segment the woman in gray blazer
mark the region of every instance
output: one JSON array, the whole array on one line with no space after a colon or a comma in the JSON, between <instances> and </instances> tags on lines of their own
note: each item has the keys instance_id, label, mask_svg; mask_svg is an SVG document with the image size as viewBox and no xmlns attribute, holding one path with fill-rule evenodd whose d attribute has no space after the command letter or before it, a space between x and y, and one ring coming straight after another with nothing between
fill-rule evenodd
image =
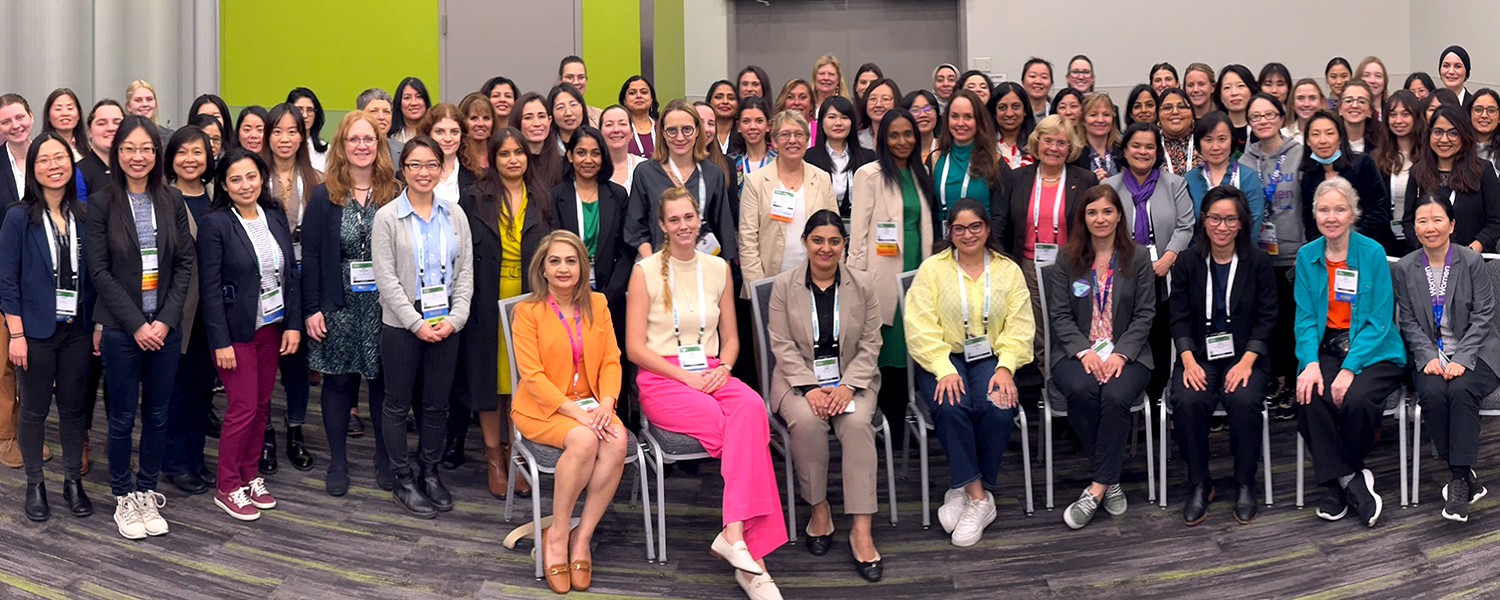
<instances>
[{"instance_id":1,"label":"woman in gray blazer","mask_svg":"<svg viewBox=\"0 0 1500 600\"><path fill-rule=\"evenodd\" d=\"M1153 124L1144 121L1131 124L1124 133L1120 149L1126 169L1100 183L1112 186L1123 200L1125 224L1134 242L1144 247L1151 261L1151 267L1157 279L1157 318L1152 325L1148 341L1154 358L1165 365L1170 363L1171 342L1168 325L1169 310L1166 277L1179 255L1187 249L1192 240L1196 216L1185 179L1162 167L1166 164L1164 147L1159 129ZM1168 381L1169 370L1164 368L1154 372L1146 388L1149 396L1160 397Z\"/></svg>"},{"instance_id":2,"label":"woman in gray blazer","mask_svg":"<svg viewBox=\"0 0 1500 600\"><path fill-rule=\"evenodd\" d=\"M1101 184L1088 189L1069 215L1067 243L1058 262L1043 271L1051 332L1050 365L1054 385L1067 399L1068 421L1078 434L1093 470L1090 485L1064 513L1066 524L1075 530L1088 524L1101 503L1111 515L1122 515L1128 505L1118 481L1125 444L1130 428L1130 409L1139 401L1154 368L1153 355L1146 349L1147 335L1155 316L1156 287L1148 253L1133 242L1123 216L1122 200L1113 187Z\"/></svg>"},{"instance_id":3,"label":"woman in gray blazer","mask_svg":"<svg viewBox=\"0 0 1500 600\"><path fill-rule=\"evenodd\" d=\"M1422 247L1399 260L1394 285L1400 329L1414 363L1413 381L1440 458L1449 464L1453 480L1442 489L1446 503L1442 518L1462 522L1467 521L1468 505L1486 494L1486 488L1474 480L1478 456L1479 402L1500 385L1500 340L1493 335L1495 304L1488 274L1483 269L1483 258L1473 250L1452 242L1454 208L1446 196L1424 193L1409 210L1414 217L1414 233Z\"/></svg>"}]
</instances>

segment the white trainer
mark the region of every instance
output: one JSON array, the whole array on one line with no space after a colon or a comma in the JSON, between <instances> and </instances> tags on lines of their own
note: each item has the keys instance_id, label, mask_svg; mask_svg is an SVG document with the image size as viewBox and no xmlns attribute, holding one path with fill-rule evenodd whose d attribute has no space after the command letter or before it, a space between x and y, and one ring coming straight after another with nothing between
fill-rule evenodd
<instances>
[{"instance_id":1,"label":"white trainer","mask_svg":"<svg viewBox=\"0 0 1500 600\"><path fill-rule=\"evenodd\" d=\"M137 499L135 493L129 493L123 496L116 496L116 510L114 514L114 519L121 535L127 539L136 540L147 537L147 532L136 504Z\"/></svg>"},{"instance_id":2,"label":"white trainer","mask_svg":"<svg viewBox=\"0 0 1500 600\"><path fill-rule=\"evenodd\" d=\"M954 530L969 501L968 494L961 488L951 488L945 494L944 503L938 510L938 519L945 532L951 534Z\"/></svg>"},{"instance_id":3,"label":"white trainer","mask_svg":"<svg viewBox=\"0 0 1500 600\"><path fill-rule=\"evenodd\" d=\"M984 529L996 519L997 513L992 494L986 490L984 499L969 501L963 511L957 525L951 534L951 544L960 547L971 547L981 539Z\"/></svg>"},{"instance_id":4,"label":"white trainer","mask_svg":"<svg viewBox=\"0 0 1500 600\"><path fill-rule=\"evenodd\" d=\"M168 523L160 514L158 510L166 505L166 497L155 490L147 491L136 492L136 505L146 533L152 536L166 535L169 531Z\"/></svg>"}]
</instances>

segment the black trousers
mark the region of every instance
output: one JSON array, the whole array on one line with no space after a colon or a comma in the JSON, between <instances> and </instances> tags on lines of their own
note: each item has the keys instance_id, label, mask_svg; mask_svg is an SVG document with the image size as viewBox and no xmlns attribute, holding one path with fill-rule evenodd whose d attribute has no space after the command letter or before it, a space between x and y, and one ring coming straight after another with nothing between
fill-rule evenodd
<instances>
[{"instance_id":1,"label":"black trousers","mask_svg":"<svg viewBox=\"0 0 1500 600\"><path fill-rule=\"evenodd\" d=\"M423 381L421 395L418 460L424 467L433 468L440 461L446 432L449 401L459 345L456 334L434 344L420 341L411 331L386 325L382 329L380 344L383 376L386 384L386 398L381 411L382 427L380 434L394 475L402 479L412 474L408 453L405 415L412 410L412 401L420 370Z\"/></svg>"},{"instance_id":2,"label":"black trousers","mask_svg":"<svg viewBox=\"0 0 1500 600\"><path fill-rule=\"evenodd\" d=\"M213 388L216 371L206 337L206 329L199 310L188 343L187 351L181 356L168 406L168 422L162 470L163 474L171 476L183 475L192 470L205 468L204 452L209 408L214 398Z\"/></svg>"},{"instance_id":3,"label":"black trousers","mask_svg":"<svg viewBox=\"0 0 1500 600\"><path fill-rule=\"evenodd\" d=\"M1263 418L1261 413L1264 393L1269 377L1267 360L1259 360L1251 370L1247 385L1238 387L1234 392L1225 392L1223 386L1226 374L1238 361L1237 357L1199 363L1205 374L1205 391L1197 391L1184 384L1184 366L1179 362L1171 374L1171 400L1173 412L1173 433L1188 469L1190 484L1195 485L1212 482L1208 466L1210 417L1221 404L1228 414L1231 453L1234 458L1234 478L1240 484L1253 485L1262 443Z\"/></svg>"},{"instance_id":4,"label":"black trousers","mask_svg":"<svg viewBox=\"0 0 1500 600\"><path fill-rule=\"evenodd\" d=\"M19 409L17 436L28 484L43 482L43 467L42 450L46 420L55 394L59 416L59 425L66 479L79 480L85 427L86 392L88 381L88 365L92 356L92 323L76 320L72 323L59 322L53 335L45 339L26 337L28 369L16 368Z\"/></svg>"},{"instance_id":5,"label":"black trousers","mask_svg":"<svg viewBox=\"0 0 1500 600\"><path fill-rule=\"evenodd\" d=\"M357 403L361 374L324 374L320 403L324 428L330 451L329 472L348 473L347 454L347 428L351 417L350 410ZM390 461L384 444L382 411L384 406L385 388L383 376L368 381L369 397L368 401L374 437L377 441L375 448L375 469L381 473L389 473ZM403 423L400 429L404 436L405 429Z\"/></svg>"},{"instance_id":6,"label":"black trousers","mask_svg":"<svg viewBox=\"0 0 1500 600\"><path fill-rule=\"evenodd\" d=\"M1276 282L1278 315L1272 330L1271 348L1286 350L1271 352L1272 369L1270 374L1274 377L1287 377L1286 385L1294 386L1298 362L1293 350L1296 343L1294 331L1295 312L1296 308L1293 285L1294 266L1281 267L1273 267Z\"/></svg>"},{"instance_id":7,"label":"black trousers","mask_svg":"<svg viewBox=\"0 0 1500 600\"><path fill-rule=\"evenodd\" d=\"M282 386L287 399L286 409L284 413L284 424L287 427L304 425L310 396L310 383L308 366L307 345L304 341L293 354L281 356L278 360ZM266 430L273 430L272 421L268 418L266 422Z\"/></svg>"},{"instance_id":8,"label":"black trousers","mask_svg":"<svg viewBox=\"0 0 1500 600\"><path fill-rule=\"evenodd\" d=\"M1154 364L1163 366L1172 364L1172 342L1169 330L1170 314L1170 306L1163 292L1165 279L1161 277L1158 281L1158 301L1156 305L1156 312L1151 329L1148 334L1148 346L1154 357ZM1153 369L1146 388L1147 395L1152 399L1161 398L1169 382L1169 370L1165 368Z\"/></svg>"},{"instance_id":9,"label":"black trousers","mask_svg":"<svg viewBox=\"0 0 1500 600\"><path fill-rule=\"evenodd\" d=\"M1320 353L1318 363L1324 379L1323 393L1315 395L1309 404L1297 404L1298 429L1308 447L1314 463L1316 481L1325 485L1343 476L1353 474L1364 468L1364 459L1373 448L1375 433L1379 429L1386 398L1401 386L1404 375L1403 368L1389 362L1381 362L1368 366L1355 376L1345 395L1341 405L1336 406L1332 399L1332 385L1340 370L1342 358Z\"/></svg>"},{"instance_id":10,"label":"black trousers","mask_svg":"<svg viewBox=\"0 0 1500 600\"><path fill-rule=\"evenodd\" d=\"M909 401L909 389L906 384L907 380L907 369L903 367L879 367L882 384L877 396L877 407L886 417L892 427L897 427L904 423ZM904 436L894 436L893 443L900 442Z\"/></svg>"},{"instance_id":11,"label":"black trousers","mask_svg":"<svg viewBox=\"0 0 1500 600\"><path fill-rule=\"evenodd\" d=\"M1085 371L1079 358L1069 357L1059 362L1053 369L1053 379L1058 389L1067 399L1068 421L1079 437L1084 452L1089 458L1092 469L1091 481L1111 485L1119 483L1124 450L1131 426L1131 408L1138 404L1151 375L1151 370L1136 361L1126 362L1119 375L1100 385L1094 377Z\"/></svg>"},{"instance_id":12,"label":"black trousers","mask_svg":"<svg viewBox=\"0 0 1500 600\"><path fill-rule=\"evenodd\" d=\"M1420 372L1420 366L1412 377L1429 431L1440 458L1453 467L1472 467L1478 464L1478 442L1480 426L1479 403L1500 384L1500 379L1483 359L1478 359L1474 369L1467 370L1464 374L1450 381L1441 377Z\"/></svg>"}]
</instances>

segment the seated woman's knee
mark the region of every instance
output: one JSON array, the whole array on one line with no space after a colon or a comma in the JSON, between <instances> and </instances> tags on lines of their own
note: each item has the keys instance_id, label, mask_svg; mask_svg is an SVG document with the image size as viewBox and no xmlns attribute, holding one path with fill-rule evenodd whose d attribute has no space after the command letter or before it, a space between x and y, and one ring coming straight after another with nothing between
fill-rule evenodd
<instances>
[{"instance_id":1,"label":"seated woman's knee","mask_svg":"<svg viewBox=\"0 0 1500 600\"><path fill-rule=\"evenodd\" d=\"M587 455L592 455L597 452L599 445L599 439L590 428L580 425L569 430L564 439L564 452L578 452Z\"/></svg>"}]
</instances>

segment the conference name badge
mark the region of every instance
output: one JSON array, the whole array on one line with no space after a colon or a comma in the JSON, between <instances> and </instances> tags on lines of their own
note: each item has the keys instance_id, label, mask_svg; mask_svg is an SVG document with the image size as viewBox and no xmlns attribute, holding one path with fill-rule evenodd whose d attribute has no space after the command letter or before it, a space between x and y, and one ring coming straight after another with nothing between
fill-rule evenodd
<instances>
[{"instance_id":1,"label":"conference name badge","mask_svg":"<svg viewBox=\"0 0 1500 600\"><path fill-rule=\"evenodd\" d=\"M449 311L449 300L446 285L421 287L421 297L422 317L431 325L436 325L444 319Z\"/></svg>"},{"instance_id":2,"label":"conference name badge","mask_svg":"<svg viewBox=\"0 0 1500 600\"><path fill-rule=\"evenodd\" d=\"M796 206L795 203L795 193L778 188L772 191L770 218L777 221L788 223L792 221Z\"/></svg>"},{"instance_id":3,"label":"conference name badge","mask_svg":"<svg viewBox=\"0 0 1500 600\"><path fill-rule=\"evenodd\" d=\"M1043 267L1052 265L1056 262L1059 250L1058 244L1052 243L1036 243L1034 246L1034 252L1035 262Z\"/></svg>"},{"instance_id":4,"label":"conference name badge","mask_svg":"<svg viewBox=\"0 0 1500 600\"><path fill-rule=\"evenodd\" d=\"M1278 240L1276 232L1276 226L1268 222L1263 223L1261 234L1259 237L1258 244L1262 250L1266 251L1271 256L1278 256Z\"/></svg>"},{"instance_id":5,"label":"conference name badge","mask_svg":"<svg viewBox=\"0 0 1500 600\"><path fill-rule=\"evenodd\" d=\"M587 411L592 411L600 406L599 404L594 398L590 397L588 398L580 398L574 401L575 405Z\"/></svg>"},{"instance_id":6,"label":"conference name badge","mask_svg":"<svg viewBox=\"0 0 1500 600\"><path fill-rule=\"evenodd\" d=\"M1234 353L1234 347L1232 333L1221 333L1207 336L1206 340L1207 352L1207 358L1210 360L1216 360L1231 357Z\"/></svg>"},{"instance_id":7,"label":"conference name badge","mask_svg":"<svg viewBox=\"0 0 1500 600\"><path fill-rule=\"evenodd\" d=\"M1358 274L1357 270L1347 269L1335 269L1334 288L1336 301L1350 302L1354 301L1358 287Z\"/></svg>"},{"instance_id":8,"label":"conference name badge","mask_svg":"<svg viewBox=\"0 0 1500 600\"><path fill-rule=\"evenodd\" d=\"M1114 344L1111 339L1099 339L1089 348L1102 360L1106 360L1113 354Z\"/></svg>"},{"instance_id":9,"label":"conference name badge","mask_svg":"<svg viewBox=\"0 0 1500 600\"><path fill-rule=\"evenodd\" d=\"M683 345L678 347L679 366L686 370L693 372L704 371L707 367L706 354L701 344L697 345Z\"/></svg>"},{"instance_id":10,"label":"conference name badge","mask_svg":"<svg viewBox=\"0 0 1500 600\"><path fill-rule=\"evenodd\" d=\"M372 261L352 261L350 264L350 274L351 290L355 292L367 292L376 291L374 270Z\"/></svg>"},{"instance_id":11,"label":"conference name badge","mask_svg":"<svg viewBox=\"0 0 1500 600\"><path fill-rule=\"evenodd\" d=\"M721 250L721 245L713 233L710 232L703 235L696 246L697 251L714 256L718 256Z\"/></svg>"},{"instance_id":12,"label":"conference name badge","mask_svg":"<svg viewBox=\"0 0 1500 600\"><path fill-rule=\"evenodd\" d=\"M57 289L55 292L57 321L64 321L77 315L77 293L71 290Z\"/></svg>"},{"instance_id":13,"label":"conference name badge","mask_svg":"<svg viewBox=\"0 0 1500 600\"><path fill-rule=\"evenodd\" d=\"M963 350L966 362L972 362L988 358L993 355L991 349L987 336L976 336L963 340Z\"/></svg>"},{"instance_id":14,"label":"conference name badge","mask_svg":"<svg viewBox=\"0 0 1500 600\"><path fill-rule=\"evenodd\" d=\"M279 288L263 291L259 297L262 315L263 323L268 324L273 322L283 317L284 311L284 299Z\"/></svg>"},{"instance_id":15,"label":"conference name badge","mask_svg":"<svg viewBox=\"0 0 1500 600\"><path fill-rule=\"evenodd\" d=\"M839 365L837 357L826 357L828 358L815 359L813 363L814 367L814 373L817 378L819 385L824 387L835 386L839 383L840 377Z\"/></svg>"},{"instance_id":16,"label":"conference name badge","mask_svg":"<svg viewBox=\"0 0 1500 600\"><path fill-rule=\"evenodd\" d=\"M894 221L880 221L875 224L875 231L878 256L898 256L900 252L899 247L899 224Z\"/></svg>"}]
</instances>

